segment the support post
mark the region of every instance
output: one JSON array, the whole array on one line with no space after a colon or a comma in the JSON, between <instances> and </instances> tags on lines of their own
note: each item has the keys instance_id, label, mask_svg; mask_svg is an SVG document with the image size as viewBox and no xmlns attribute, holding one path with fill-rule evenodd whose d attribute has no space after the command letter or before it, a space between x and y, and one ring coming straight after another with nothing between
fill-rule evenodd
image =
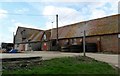
<instances>
[{"instance_id":1,"label":"support post","mask_svg":"<svg viewBox=\"0 0 120 76\"><path fill-rule=\"evenodd\" d=\"M86 52L85 54L86 50L86 31L84 29L83 36L83 52L84 56L86 56Z\"/></svg>"},{"instance_id":2,"label":"support post","mask_svg":"<svg viewBox=\"0 0 120 76\"><path fill-rule=\"evenodd\" d=\"M56 16L56 21L57 33L57 45L58 43L58 13Z\"/></svg>"}]
</instances>

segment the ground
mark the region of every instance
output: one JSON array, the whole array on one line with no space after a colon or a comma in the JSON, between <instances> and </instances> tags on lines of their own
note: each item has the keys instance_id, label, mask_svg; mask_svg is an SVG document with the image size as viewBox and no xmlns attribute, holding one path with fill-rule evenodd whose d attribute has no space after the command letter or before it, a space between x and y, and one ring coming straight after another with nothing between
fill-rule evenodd
<instances>
[{"instance_id":1,"label":"ground","mask_svg":"<svg viewBox=\"0 0 120 76\"><path fill-rule=\"evenodd\" d=\"M20 58L25 57L37 57L38 56L43 58L43 60L48 60L49 59L62 57L66 57L71 56L69 57L78 56L80 55L81 56L84 54L82 53L72 53L64 52L60 52L56 51L58 52L52 51L34 51L32 52L18 53L0 53L1 58L18 58L22 57ZM119 63L118 59L118 55L116 54L106 54L92 53L86 53L86 56L93 58L97 60L103 61L109 63L109 64L120 68L120 66L118 66L118 61Z\"/></svg>"}]
</instances>

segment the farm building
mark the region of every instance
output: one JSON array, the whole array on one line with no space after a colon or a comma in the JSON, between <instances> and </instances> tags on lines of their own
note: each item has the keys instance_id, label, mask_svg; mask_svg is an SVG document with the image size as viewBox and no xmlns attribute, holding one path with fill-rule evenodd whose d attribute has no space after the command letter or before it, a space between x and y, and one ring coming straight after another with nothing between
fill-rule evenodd
<instances>
[{"instance_id":1,"label":"farm building","mask_svg":"<svg viewBox=\"0 0 120 76\"><path fill-rule=\"evenodd\" d=\"M44 32L43 30L34 29L32 28L18 27L17 32L16 30L15 41L14 39L15 43L14 41L15 45L14 47L16 47L14 48L19 50L22 51L36 50L41 50L41 39Z\"/></svg>"},{"instance_id":2,"label":"farm building","mask_svg":"<svg viewBox=\"0 0 120 76\"><path fill-rule=\"evenodd\" d=\"M99 52L105 52L120 53L118 48L120 47L118 43L120 40L118 36L120 34L120 30L118 28L120 27L118 22L119 20L119 15L120 17L119 13L118 15L114 15L102 18L100 18L92 20L76 23L68 25L61 27L58 28L58 42L59 44L56 44L57 33L57 29L55 28L48 30L43 31L43 30L32 29L28 28L18 27L18 29L15 38L15 44L18 48L18 44L20 48L27 47L29 43L33 44L32 45L32 50L52 50L56 49L58 50L56 47L56 45L59 45L60 47L60 48L68 46L69 45L82 45L83 39L83 32L85 29L86 35L86 43L88 44L92 43L96 44L96 46L95 50ZM38 47L33 46L35 45L35 43ZM36 48L40 48L41 49L36 49ZM37 42L39 44L36 44ZM27 48L26 49L23 50L27 50ZM30 32L33 31L35 32ZM22 33L25 32L27 33ZM58 49L60 50L62 49Z\"/></svg>"}]
</instances>

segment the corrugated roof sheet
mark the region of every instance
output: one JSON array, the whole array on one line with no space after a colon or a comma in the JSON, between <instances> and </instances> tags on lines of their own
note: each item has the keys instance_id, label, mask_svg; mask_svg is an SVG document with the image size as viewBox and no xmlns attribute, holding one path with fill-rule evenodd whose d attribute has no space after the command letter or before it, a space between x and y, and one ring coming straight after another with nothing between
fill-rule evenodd
<instances>
[{"instance_id":1,"label":"corrugated roof sheet","mask_svg":"<svg viewBox=\"0 0 120 76\"><path fill-rule=\"evenodd\" d=\"M91 20L83 22L73 24L61 27L59 27L58 31L59 39L64 38L79 37L83 36L83 33L81 33L85 30L86 31L86 35L88 36L95 35L100 35L105 34L118 33L118 16L120 17L120 15L113 15L114 16L110 16L102 18ZM51 39L56 39L56 32L57 34L56 29L52 29L52 34Z\"/></svg>"},{"instance_id":2,"label":"corrugated roof sheet","mask_svg":"<svg viewBox=\"0 0 120 76\"><path fill-rule=\"evenodd\" d=\"M29 42L40 41L41 41L43 33L45 32L42 30L35 29L23 27L18 27L17 31L16 36L17 39L15 39L16 43L24 42L28 42L29 39L31 41ZM24 33L24 35L23 35L20 33L24 30L25 30ZM22 37L27 38L23 41L22 41ZM20 37L21 39L19 39Z\"/></svg>"}]
</instances>

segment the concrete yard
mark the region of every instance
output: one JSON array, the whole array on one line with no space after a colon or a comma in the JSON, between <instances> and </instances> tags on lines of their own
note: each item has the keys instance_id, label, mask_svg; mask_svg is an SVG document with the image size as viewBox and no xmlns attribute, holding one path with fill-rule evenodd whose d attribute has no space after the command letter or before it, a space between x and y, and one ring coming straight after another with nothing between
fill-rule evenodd
<instances>
[{"instance_id":1,"label":"concrete yard","mask_svg":"<svg viewBox=\"0 0 120 76\"><path fill-rule=\"evenodd\" d=\"M58 52L52 51L32 51L32 52L18 53L0 53L0 55L1 59L8 58L17 58L32 57L42 57L43 60L48 60L49 59L62 57L66 57L70 56L70 57L74 56L78 56L81 55L82 57L83 53L72 53L64 52L60 52L56 51ZM93 58L97 60L109 63L111 65L113 65L120 68L120 66L118 64L119 61L117 60L119 59L117 54L106 54L92 53L86 53L86 56Z\"/></svg>"},{"instance_id":2,"label":"concrete yard","mask_svg":"<svg viewBox=\"0 0 120 76\"><path fill-rule=\"evenodd\" d=\"M30 51L32 52L18 53L1 53L0 55L2 59L7 58L18 58L31 57L41 57L44 59L42 60L50 59L58 57L72 56L76 56L81 54L79 53L68 53L60 52L46 51Z\"/></svg>"},{"instance_id":3,"label":"concrete yard","mask_svg":"<svg viewBox=\"0 0 120 76\"><path fill-rule=\"evenodd\" d=\"M108 63L111 65L115 66L120 68L120 64L119 61L120 63L119 55L115 54L106 54L92 53L87 53L87 56L95 59L101 61Z\"/></svg>"}]
</instances>

